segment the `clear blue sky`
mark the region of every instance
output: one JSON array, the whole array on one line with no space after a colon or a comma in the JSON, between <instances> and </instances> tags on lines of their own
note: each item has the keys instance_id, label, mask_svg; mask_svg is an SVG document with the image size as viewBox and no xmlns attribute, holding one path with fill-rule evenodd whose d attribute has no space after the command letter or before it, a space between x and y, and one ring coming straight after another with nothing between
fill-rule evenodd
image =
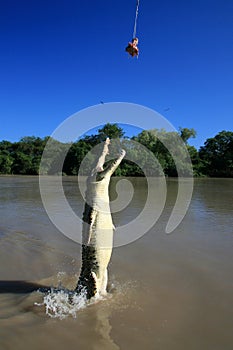
<instances>
[{"instance_id":1,"label":"clear blue sky","mask_svg":"<svg viewBox=\"0 0 233 350\"><path fill-rule=\"evenodd\" d=\"M233 131L233 0L140 0L137 34L139 38L140 55L138 60L129 58L124 49L132 35L134 22L136 0L1 0L0 5L0 113L1 122L0 140L18 141L21 137L33 135L43 137L50 134L67 117L82 109L100 102L127 102L140 104L153 109L165 116L176 128L183 127L195 128L198 138L190 143L199 148L208 137L212 137L223 129Z\"/></svg>"}]
</instances>

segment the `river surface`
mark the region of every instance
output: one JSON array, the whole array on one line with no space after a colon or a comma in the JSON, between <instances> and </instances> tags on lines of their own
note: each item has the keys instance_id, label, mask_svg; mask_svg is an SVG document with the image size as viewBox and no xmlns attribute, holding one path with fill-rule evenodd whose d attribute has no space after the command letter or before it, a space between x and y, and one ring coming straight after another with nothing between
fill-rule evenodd
<instances>
[{"instance_id":1,"label":"river surface","mask_svg":"<svg viewBox=\"0 0 233 350\"><path fill-rule=\"evenodd\" d=\"M66 299L68 289L72 290L76 286L81 264L81 256L80 245L62 234L51 222L42 204L37 177L1 176L0 181L0 350L82 349L87 350L135 349L133 350L233 350L233 179L195 179L193 195L189 209L180 225L170 234L165 233L166 224L177 195L177 179L167 179L167 197L165 207L159 219L149 231L133 243L114 248L109 269L109 292L106 298L85 305L80 298L75 306L70 306ZM129 221L140 212L145 204L146 183L144 179L131 179L136 193L126 209L112 215L116 224ZM77 178L65 177L63 181L66 195L70 204L81 218L83 207L83 200L77 189ZM50 182L56 191L56 178L51 176ZM112 196L115 196L114 183L119 180L114 179L111 188ZM62 211L58 203L54 203L57 209L62 218ZM46 293L40 287L46 287L52 292ZM59 292L53 292L53 287L59 287Z\"/></svg>"}]
</instances>

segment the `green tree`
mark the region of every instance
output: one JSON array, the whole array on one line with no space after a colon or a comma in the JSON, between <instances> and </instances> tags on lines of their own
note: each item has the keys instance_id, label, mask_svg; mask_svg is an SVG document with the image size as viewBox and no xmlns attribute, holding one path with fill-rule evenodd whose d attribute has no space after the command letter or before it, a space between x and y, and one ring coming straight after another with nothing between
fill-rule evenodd
<instances>
[{"instance_id":1,"label":"green tree","mask_svg":"<svg viewBox=\"0 0 233 350\"><path fill-rule=\"evenodd\" d=\"M88 159L83 165L82 172L83 170L85 174L85 166L87 171L94 160L95 155L91 152L91 149L98 145L102 142L108 137L112 140L111 146L111 154L119 152L119 145L120 141L113 141L117 138L121 138L125 135L123 129L116 124L108 123L98 130L98 134L94 135L86 135L77 141L72 144L68 152L64 162L63 168L63 172L69 175L77 175L79 171L79 168L85 156L88 154ZM96 148L96 153L98 150ZM108 161L108 159L105 160Z\"/></svg>"},{"instance_id":2,"label":"green tree","mask_svg":"<svg viewBox=\"0 0 233 350\"><path fill-rule=\"evenodd\" d=\"M12 170L13 159L8 151L1 151L0 154L0 173L3 174L11 174Z\"/></svg>"},{"instance_id":3,"label":"green tree","mask_svg":"<svg viewBox=\"0 0 233 350\"><path fill-rule=\"evenodd\" d=\"M37 175L39 171L40 162L44 147L46 143L48 138L41 139L41 138L33 136L27 136L22 138L21 138L19 142L14 143L12 146L12 150L11 155L13 159L12 169L12 173L16 174L20 174Z\"/></svg>"},{"instance_id":4,"label":"green tree","mask_svg":"<svg viewBox=\"0 0 233 350\"><path fill-rule=\"evenodd\" d=\"M115 123L114 124L106 123L102 128L98 130L98 136L100 140L100 141L104 141L108 136L110 139L121 138L123 137L125 133L124 130Z\"/></svg>"},{"instance_id":5,"label":"green tree","mask_svg":"<svg viewBox=\"0 0 233 350\"><path fill-rule=\"evenodd\" d=\"M183 140L186 145L187 143L187 141L191 138L195 138L196 136L196 132L193 128L189 129L191 128L181 128L180 126L179 131L179 133L182 140Z\"/></svg>"},{"instance_id":6,"label":"green tree","mask_svg":"<svg viewBox=\"0 0 233 350\"><path fill-rule=\"evenodd\" d=\"M91 144L88 142L82 139L80 139L80 140L72 144L68 152L64 162L63 168L63 172L68 175L78 175L79 169L82 161L87 154L92 148Z\"/></svg>"},{"instance_id":7,"label":"green tree","mask_svg":"<svg viewBox=\"0 0 233 350\"><path fill-rule=\"evenodd\" d=\"M40 162L40 174L44 174L53 175L62 173L64 160L65 160L65 157L71 146L71 144L67 143L63 143L51 137L47 137L46 147L43 152L43 156Z\"/></svg>"},{"instance_id":8,"label":"green tree","mask_svg":"<svg viewBox=\"0 0 233 350\"><path fill-rule=\"evenodd\" d=\"M13 154L13 155L12 174L19 174L23 175L30 174L31 176L32 159L30 156L20 151L18 151Z\"/></svg>"},{"instance_id":9,"label":"green tree","mask_svg":"<svg viewBox=\"0 0 233 350\"><path fill-rule=\"evenodd\" d=\"M162 168L165 175L175 177L178 175L177 171L179 168L179 175L184 176L192 176L192 170L190 166L190 162L188 157L188 153L185 147L180 138L180 135L176 132L168 132L163 129L160 130L156 129L141 132L137 137L133 139L139 142L152 151L156 158Z\"/></svg>"},{"instance_id":10,"label":"green tree","mask_svg":"<svg viewBox=\"0 0 233 350\"><path fill-rule=\"evenodd\" d=\"M194 146L188 145L188 141L191 137L195 137L196 133L194 129L184 128L180 128L178 132L168 132L162 129L144 130L136 136L131 139L124 137L124 130L116 124L108 123L99 129L96 135L85 136L72 144L62 143L49 137L41 138L33 136L24 137L18 142L13 143L4 140L0 142L0 174L25 174L35 175L39 173L39 167L42 174L56 174L61 172L71 175L78 175L81 163L82 165L82 172L86 175L89 171L95 158L101 148L101 144L108 136L112 140L110 147L110 154L105 160L117 157L120 148L124 148L127 154L115 174L125 176L140 176L154 174L160 175L163 173L168 176L178 176L177 169L179 169L179 175L184 176L188 176L192 175L189 159L191 159L195 176L233 177L233 132L223 130L214 137L207 139L204 145L198 152ZM46 144L46 151L43 153L44 148ZM41 163L41 157L43 155L43 160ZM155 157L150 157L152 153ZM100 147L94 147L100 144ZM85 157L85 162L82 162ZM140 146L143 145L145 149Z\"/></svg>"},{"instance_id":11,"label":"green tree","mask_svg":"<svg viewBox=\"0 0 233 350\"><path fill-rule=\"evenodd\" d=\"M3 174L11 174L12 170L11 168L13 163L13 159L11 155L12 151L12 143L8 141L4 140L0 142L0 173Z\"/></svg>"},{"instance_id":12,"label":"green tree","mask_svg":"<svg viewBox=\"0 0 233 350\"><path fill-rule=\"evenodd\" d=\"M201 160L199 156L199 153L197 149L193 146L187 145L187 149L189 153L191 161L192 161L193 171L194 176L197 177L201 176L205 176L205 173L203 172L203 168Z\"/></svg>"},{"instance_id":13,"label":"green tree","mask_svg":"<svg viewBox=\"0 0 233 350\"><path fill-rule=\"evenodd\" d=\"M224 130L220 132L213 138L208 138L204 144L199 151L199 155L203 165L203 170L208 176L215 177L233 177L233 132Z\"/></svg>"}]
</instances>

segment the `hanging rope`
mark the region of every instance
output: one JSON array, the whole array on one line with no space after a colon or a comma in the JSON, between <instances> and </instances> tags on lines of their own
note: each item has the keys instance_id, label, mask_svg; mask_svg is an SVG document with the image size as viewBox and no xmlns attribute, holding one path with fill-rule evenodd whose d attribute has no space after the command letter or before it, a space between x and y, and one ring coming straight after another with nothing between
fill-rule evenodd
<instances>
[{"instance_id":1,"label":"hanging rope","mask_svg":"<svg viewBox=\"0 0 233 350\"><path fill-rule=\"evenodd\" d=\"M136 6L136 10L134 26L133 36L132 41L128 43L128 45L125 49L125 51L129 53L132 57L136 56L138 59L139 51L139 50L137 46L138 44L138 38L136 38L137 22L138 14L139 4L139 0L137 0Z\"/></svg>"},{"instance_id":2,"label":"hanging rope","mask_svg":"<svg viewBox=\"0 0 233 350\"><path fill-rule=\"evenodd\" d=\"M136 10L135 21L134 25L133 38L137 37L136 36L137 22L138 14L139 4L139 0L137 0Z\"/></svg>"}]
</instances>

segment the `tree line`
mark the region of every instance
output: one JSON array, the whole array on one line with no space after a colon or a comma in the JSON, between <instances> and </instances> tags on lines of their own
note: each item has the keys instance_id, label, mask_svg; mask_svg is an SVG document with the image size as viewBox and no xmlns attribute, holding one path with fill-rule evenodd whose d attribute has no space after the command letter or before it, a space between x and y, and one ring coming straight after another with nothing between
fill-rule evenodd
<instances>
[{"instance_id":1,"label":"tree line","mask_svg":"<svg viewBox=\"0 0 233 350\"><path fill-rule=\"evenodd\" d=\"M116 124L107 124L99 129L97 134L93 135L85 135L75 142L68 144L62 143L49 137L42 138L33 136L23 137L17 142L10 142L4 140L0 142L0 174L34 175L38 175L40 170L43 174L53 175L61 172L65 175L78 175L81 163L87 154L91 161L92 156L90 151L97 145L108 137L119 140L111 147L115 148L115 154L120 147L125 147L129 159L124 159L121 165L117 170L115 175L120 176L143 176L145 168L148 175L153 174L161 175L163 173L167 176L177 176L177 170L173 155L165 145L169 145L178 154L180 171L179 175L188 176L192 175L187 159L187 151L192 163L193 172L194 176L223 177L233 177L233 132L224 130L220 132L212 138L208 138L199 150L188 144L189 139L196 136L196 130L187 128L180 128L178 132L170 132L156 129L143 131L136 136L130 138L126 137L123 129ZM141 145L157 158L157 162L150 161L148 152L143 153L141 148L136 145ZM41 158L46 145L48 141L51 148L51 157L48 148L41 164ZM180 140L181 138L186 147L180 147ZM140 160L139 164L132 159ZM62 159L65 151L66 157Z\"/></svg>"}]
</instances>

